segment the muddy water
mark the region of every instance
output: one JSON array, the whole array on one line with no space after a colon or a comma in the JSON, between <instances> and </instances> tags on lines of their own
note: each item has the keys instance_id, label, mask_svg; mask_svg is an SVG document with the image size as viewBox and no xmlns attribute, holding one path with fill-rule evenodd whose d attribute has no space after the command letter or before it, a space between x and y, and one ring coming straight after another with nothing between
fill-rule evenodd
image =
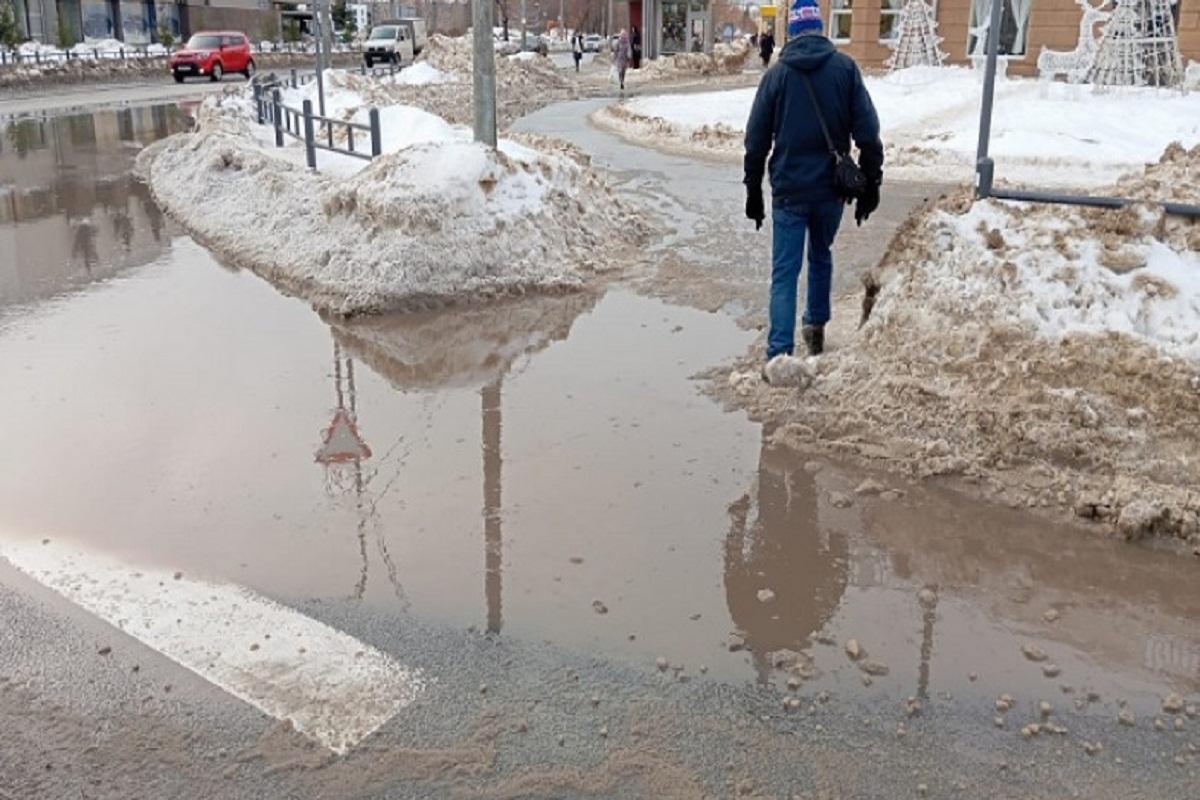
<instances>
[{"instance_id":1,"label":"muddy water","mask_svg":"<svg viewBox=\"0 0 1200 800\"><path fill-rule=\"evenodd\" d=\"M150 263L171 246L169 224L150 197L147 188L128 173L133 156L146 144L187 127L187 115L177 106L156 106L52 118L29 117L0 122L0 267L0 306L38 299L117 274L125 269Z\"/></svg>"},{"instance_id":2,"label":"muddy water","mask_svg":"<svg viewBox=\"0 0 1200 800\"><path fill-rule=\"evenodd\" d=\"M143 563L246 585L286 601L343 597L453 625L558 644L647 665L662 655L694 677L783 682L771 662L788 650L811 662L811 686L892 703L897 696L965 697L985 711L1000 692L1067 707L1092 687L1102 698L1085 712L1114 715L1118 698L1148 714L1166 690L1200 691L1200 596L1192 564L929 488L882 480L903 494L889 499L854 494L864 477L829 460L798 458L769 446L769 433L707 400L689 376L745 350L751 338L727 316L673 305L623 289L508 302L481 308L352 322L324 320L252 275L220 265L191 240L133 214L131 244L97 245L91 268L70 252L23 245L30 224L48 226L36 241L58 248L82 212L4 218L0 236L21 246L4 268L0 312L0 406L7 420L0 478L0 538L67 540ZM39 173L6 149L3 170L30 169L20 186L84 179L76 167L49 158ZM114 174L139 198L126 173L132 146L98 156L94 192ZM1020 651L1024 643L1039 647L1062 672L1052 680ZM113 228L102 202L85 212L100 232ZM856 665L842 651L851 637L868 652ZM861 662L886 667L865 686Z\"/></svg>"}]
</instances>

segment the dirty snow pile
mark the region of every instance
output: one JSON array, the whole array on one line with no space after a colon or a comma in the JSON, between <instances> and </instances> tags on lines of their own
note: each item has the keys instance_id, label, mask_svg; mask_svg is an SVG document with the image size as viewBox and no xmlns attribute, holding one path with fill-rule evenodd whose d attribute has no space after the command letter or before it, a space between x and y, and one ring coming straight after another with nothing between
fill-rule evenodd
<instances>
[{"instance_id":1,"label":"dirty snow pile","mask_svg":"<svg viewBox=\"0 0 1200 800\"><path fill-rule=\"evenodd\" d=\"M516 119L550 103L577 97L577 87L546 57L531 54L522 58L497 57L495 61L498 111L502 124ZM471 118L472 43L468 37L453 38L435 34L431 36L413 68L431 67L452 78L446 85L430 86L418 91L407 92L401 101L417 105L454 121L466 124Z\"/></svg>"},{"instance_id":2,"label":"dirty snow pile","mask_svg":"<svg viewBox=\"0 0 1200 800\"><path fill-rule=\"evenodd\" d=\"M736 38L733 42L713 44L712 53L679 53L645 61L640 70L630 70L627 74L627 82L638 83L658 82L686 77L732 75L740 74L755 51L748 41Z\"/></svg>"},{"instance_id":3,"label":"dirty snow pile","mask_svg":"<svg viewBox=\"0 0 1200 800\"><path fill-rule=\"evenodd\" d=\"M592 119L602 126L644 142L650 142L663 149L735 157L740 158L743 152L746 123L756 90L752 88L674 96L637 97L601 108L592 115Z\"/></svg>"},{"instance_id":4,"label":"dirty snow pile","mask_svg":"<svg viewBox=\"0 0 1200 800\"><path fill-rule=\"evenodd\" d=\"M1177 141L1189 147L1200 142L1200 105L1191 94L1153 88L1109 88L1100 93L1094 87L1011 77L997 82L991 145L999 180L1071 187L1095 187L1110 184L1123 173L1155 159L1167 144ZM880 118L886 151L885 177L942 182L971 179L976 150L982 87L980 72L964 67L915 67L880 76L864 77ZM663 145L686 147L737 158L742 152L742 137L756 90L742 89L695 96L637 97L596 114L597 122Z\"/></svg>"},{"instance_id":5,"label":"dirty snow pile","mask_svg":"<svg viewBox=\"0 0 1200 800\"><path fill-rule=\"evenodd\" d=\"M757 351L729 376L729 396L757 417L780 423L777 437L804 447L818 443L920 475L961 474L1012 504L1066 508L1083 517L1105 521L1132 538L1154 533L1200 540L1200 236L1200 222L1164 215L1160 207L1145 203L1119 211L977 201L961 190L916 213L898 232L885 258L867 283L863 325L857 296L840 300L826 338L832 349L823 357L805 360L790 382L768 386L757 379ZM1149 198L1166 191L1191 202L1200 201L1200 147L1170 146L1159 162L1114 189Z\"/></svg>"},{"instance_id":6,"label":"dirty snow pile","mask_svg":"<svg viewBox=\"0 0 1200 800\"><path fill-rule=\"evenodd\" d=\"M472 83L470 42L465 39L432 35L416 62L392 76L361 75L351 70L328 70L325 79L326 83L342 93L344 102L357 105L362 102L382 108L391 105L415 106L457 124L469 125L472 120ZM496 59L498 119L503 126L552 102L576 98L578 89L547 58L537 56L526 60L516 60L500 57ZM290 105L310 98L316 107L318 90L314 82L295 90L284 91ZM353 99L346 98L347 93L355 95Z\"/></svg>"},{"instance_id":7,"label":"dirty snow pile","mask_svg":"<svg viewBox=\"0 0 1200 800\"><path fill-rule=\"evenodd\" d=\"M369 163L319 150L317 173L307 170L299 143L276 150L267 128L249 120L244 93L209 99L201 108L195 132L173 136L149 147L139 157L138 168L160 205L208 247L235 264L250 267L285 290L303 296L319 309L342 314L410 309L526 291L578 287L639 243L646 230L586 163L586 158L565 144L535 137L502 140L496 152L472 141L471 132L415 107L395 105L381 109L384 155ZM330 86L329 103L343 116L366 115Z\"/></svg>"}]
</instances>

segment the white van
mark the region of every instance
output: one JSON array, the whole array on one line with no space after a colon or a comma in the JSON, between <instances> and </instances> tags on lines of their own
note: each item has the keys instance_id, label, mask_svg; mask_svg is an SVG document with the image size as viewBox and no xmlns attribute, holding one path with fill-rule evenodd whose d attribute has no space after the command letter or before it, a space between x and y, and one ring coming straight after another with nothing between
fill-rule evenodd
<instances>
[{"instance_id":1,"label":"white van","mask_svg":"<svg viewBox=\"0 0 1200 800\"><path fill-rule=\"evenodd\" d=\"M402 25L406 26L409 30L410 36L415 54L420 54L426 45L427 39L427 28L425 19L415 18L402 18L396 21Z\"/></svg>"},{"instance_id":2,"label":"white van","mask_svg":"<svg viewBox=\"0 0 1200 800\"><path fill-rule=\"evenodd\" d=\"M373 26L363 44L363 55L365 64L369 69L377 63L390 63L399 66L411 65L415 57L415 50L410 28L399 21L384 21Z\"/></svg>"}]
</instances>

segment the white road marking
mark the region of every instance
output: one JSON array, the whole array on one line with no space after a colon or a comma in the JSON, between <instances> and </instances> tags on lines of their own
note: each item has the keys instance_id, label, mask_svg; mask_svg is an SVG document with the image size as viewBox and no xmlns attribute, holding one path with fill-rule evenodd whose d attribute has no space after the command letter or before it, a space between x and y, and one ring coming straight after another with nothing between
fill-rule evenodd
<instances>
[{"instance_id":1,"label":"white road marking","mask_svg":"<svg viewBox=\"0 0 1200 800\"><path fill-rule=\"evenodd\" d=\"M419 696L426 682L420 670L405 667L386 654L334 628L236 585L198 580L167 571L133 567L100 554L65 548L54 543L3 545L2 555L22 572L233 695L280 720L290 720L295 729L342 755Z\"/></svg>"}]
</instances>

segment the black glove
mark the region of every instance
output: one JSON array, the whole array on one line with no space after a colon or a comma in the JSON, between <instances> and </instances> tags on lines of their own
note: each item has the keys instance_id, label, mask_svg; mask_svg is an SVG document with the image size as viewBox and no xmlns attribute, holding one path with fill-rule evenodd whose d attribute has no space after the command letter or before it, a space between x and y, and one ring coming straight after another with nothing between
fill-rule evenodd
<instances>
[{"instance_id":1,"label":"black glove","mask_svg":"<svg viewBox=\"0 0 1200 800\"><path fill-rule=\"evenodd\" d=\"M761 187L747 184L747 195L745 209L745 213L747 218L755 222L756 227L756 231L761 229L765 216L763 196Z\"/></svg>"},{"instance_id":2,"label":"black glove","mask_svg":"<svg viewBox=\"0 0 1200 800\"><path fill-rule=\"evenodd\" d=\"M880 186L878 182L873 181L869 181L868 185L861 195L856 199L855 214L856 224L860 226L878 207L880 200Z\"/></svg>"}]
</instances>

